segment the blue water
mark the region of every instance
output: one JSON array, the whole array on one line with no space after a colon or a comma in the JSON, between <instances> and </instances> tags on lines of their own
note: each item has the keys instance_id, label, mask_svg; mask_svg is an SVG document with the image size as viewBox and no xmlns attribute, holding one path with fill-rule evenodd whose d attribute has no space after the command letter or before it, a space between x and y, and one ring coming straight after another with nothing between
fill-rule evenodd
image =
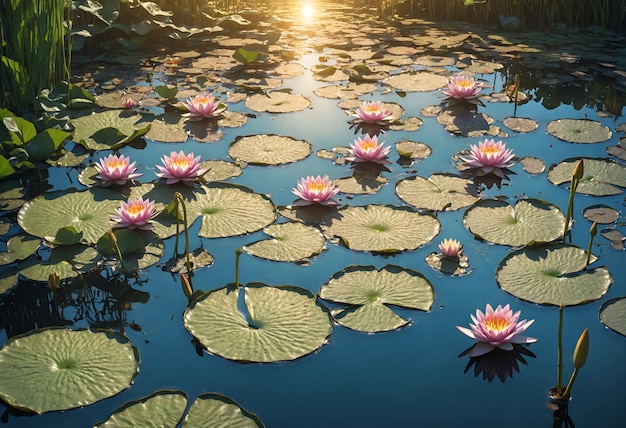
<instances>
[{"instance_id":1,"label":"blue water","mask_svg":"<svg viewBox=\"0 0 626 428\"><path fill-rule=\"evenodd\" d=\"M137 289L150 294L146 303L134 303L125 314L126 334L141 353L140 371L129 390L85 408L34 416L5 415L0 424L13 427L87 427L103 420L123 403L144 397L159 389L175 389L187 392L190 404L200 393L217 392L228 396L259 417L268 428L368 427L529 427L552 426L553 412L548 406L548 391L556 382L556 337L558 310L522 301L501 290L494 279L497 265L512 249L475 240L462 224L463 210L437 213L442 226L441 233L424 247L392 256L358 252L331 243L306 266L265 261L243 253L239 281L297 285L315 293L335 273L350 265L397 265L423 273L435 288L436 298L430 313L401 309L396 311L413 322L399 331L365 335L336 325L329 342L313 354L289 363L242 364L205 353L198 355L181 318L187 304L177 277L154 266L142 272ZM624 253L610 248L607 240L598 235L593 251L612 274L614 283L600 300L565 309L563 338L564 350L564 382L572 372L571 354L580 333L589 327L591 348L589 358L574 387L569 414L578 428L618 426L626 418L624 386L626 382L626 338L608 329L598 320L598 308L607 299L626 295L623 274ZM314 81L309 70L284 84L313 100L310 110L280 115L260 113L241 128L223 129L224 137L217 143L166 144L148 140L148 150L126 148L121 151L139 161L143 181L154 180L154 166L162 155L174 150L192 151L206 159L228 159L228 144L240 136L262 133L285 135L311 142L314 151L347 145L356 138L336 100L323 99L313 94L314 89L328 84ZM473 343L454 326L467 326L476 309L484 310L485 305L510 304L513 310L521 310L523 318L536 320L526 333L539 340L527 348L534 353L504 382L475 377L473 367L463 373L470 358L457 356ZM549 111L533 101L517 108L517 116L537 119L540 127L533 133L517 134L500 125L503 118L513 115L513 104L489 103L478 110L492 116L509 136L503 139L518 157L539 156L548 165L573 156L605 157L606 147L617 144L620 133L603 144L579 145L563 142L545 133L546 123L557 118L592 118L614 129L623 119L596 117L596 111L589 107L578 109L564 104ZM338 196L343 204L360 205L371 203L404 204L394 193L395 182L416 173L425 178L436 172L457 173L452 156L483 139L452 136L432 117L422 117L424 124L417 132L391 131L379 137L391 146L404 139L423 142L434 150L431 156L408 167L399 166L397 152L392 148L390 171L382 174L390 181L377 195ZM350 165L337 165L313 155L297 163L275 167L247 166L241 176L227 180L269 195L276 205L287 205L295 199L290 190L303 175L329 174L332 179L350 176ZM235 249L265 237L261 231L245 236L216 239L198 239L198 222L191 227L192 249L201 245L216 258L214 264L195 273L194 287L206 290L219 288L234 280ZM513 204L516 197L540 198L566 209L569 191L553 186L544 174L526 174L518 161L501 188L485 189L482 198L504 196ZM430 268L423 260L443 238L460 239L469 258L471 274L459 277L446 276ZM581 214L583 208L601 203L623 212L624 194L613 197L576 196L573 242L586 249L589 223ZM441 102L441 92L408 93L402 98L393 91L387 94L373 93L360 99L395 102L406 108L405 116L419 116L421 108ZM79 186L76 170L50 169L50 181L56 190ZM476 76L495 83L494 92L502 89L501 75ZM163 261L172 256L174 238L167 239ZM316 53L299 60L308 65L316 63ZM72 327L88 327L88 321L79 319ZM245 111L244 103L228 107L232 110ZM0 330L0 343L7 341L6 329ZM127 327L131 322L140 326L140 332ZM622 216L618 229L625 233ZM67 309L67 320L76 315Z\"/></svg>"}]
</instances>

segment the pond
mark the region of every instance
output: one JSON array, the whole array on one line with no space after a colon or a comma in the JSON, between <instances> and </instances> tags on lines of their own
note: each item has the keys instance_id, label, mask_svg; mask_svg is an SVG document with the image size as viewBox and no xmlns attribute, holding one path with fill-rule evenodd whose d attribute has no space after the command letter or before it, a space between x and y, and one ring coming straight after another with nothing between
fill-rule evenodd
<instances>
[{"instance_id":1,"label":"pond","mask_svg":"<svg viewBox=\"0 0 626 428\"><path fill-rule=\"evenodd\" d=\"M184 232L176 236L176 220L155 217L155 238L149 242L150 256L127 256L127 264L143 267L125 276L113 253L108 262L64 280L54 293L45 280L32 280L55 259L86 262L70 250L60 254L52 245L38 246L37 255L4 264L0 312L0 345L35 328L108 329L123 334L138 351L139 367L129 387L87 406L35 415L2 403L0 423L13 427L94 426L125 404L161 391L183 391L188 408L201 394L216 393L228 397L268 427L491 426L547 426L553 423L555 408L547 394L557 381L558 299L568 299L563 312L563 383L567 383L574 369L572 354L582 330L589 329L589 356L572 389L569 418L552 426L614 426L623 420L626 342L624 324L623 281L624 246L624 87L623 36L581 31L575 35L581 44L571 46L571 34L501 33L460 23L431 23L413 19L385 23L330 5L312 21L293 13L282 18L280 39L267 50L268 60L243 67L231 57L234 50L268 34L266 29L237 32L208 44L190 42L147 53L141 67L110 62L116 55L76 58L81 81L98 95L96 114L72 113L76 133L97 144L89 117L124 128L126 119L140 117L137 127L152 124L147 134L115 150L137 162L136 192L156 200L160 210L180 191L193 222L189 227L189 249L205 249L191 278L193 290L216 291L189 301L170 259L185 246ZM113 151L97 148L78 167L51 167L21 179L3 178L2 198L15 203L8 185L24 187L25 200L3 213L4 243L26 231L40 239L67 225L52 227L58 212L111 198L115 207L129 195L130 186L99 188L92 164ZM476 342L455 327L468 327L477 309L484 312L487 304L521 311L519 320L535 320L523 333L538 341L471 358L465 351ZM349 147L369 129L350 115L365 101L380 101L394 114L393 122L370 134L390 148L387 165L346 161ZM152 89L176 83L180 102L206 89L227 105L225 119L189 122ZM213 162L204 185L161 184L156 176L163 157L180 150ZM502 141L515 156L503 175L476 176L462 165L471 148L487 139ZM292 192L302 177L329 175L340 191L334 198L340 206L317 209L291 207L297 198ZM480 104L447 103L443 92L450 77L461 73L473 76L481 85ZM586 173L574 198L573 227L565 245L560 245L575 162L582 157ZM250 329L271 331L257 342L234 335L226 324L239 315ZM590 265L567 270L574 259L584 258L593 221L599 224ZM55 396L66 394L63 386L31 378L22 385ZM461 258L441 258L438 243L451 238L463 243ZM267 232L279 235L273 243L295 241L292 248L267 249L251 245L270 238ZM216 302L195 321L192 309L212 300L206 296L233 300L235 307ZM226 211L243 211L242 217L209 220L223 201ZM505 222L523 223L523 210L530 210L528 232L502 226ZM280 224L306 225L306 232L281 232L268 226ZM219 292L237 281L246 287L246 296ZM332 328L311 339L307 336L333 314ZM89 376L85 384L96 385L111 374L105 370ZM306 255L292 262L268 259L303 251ZM133 109L121 110L121 102L128 96L139 102ZM611 302L618 311L601 320L601 311ZM511 99L516 74L519 79L519 103ZM555 281L575 290L554 295ZM369 301L353 302L362 285ZM357 291L333 291L332 284L356 287ZM267 157L260 161L258 146L267 143ZM40 354L60 352L53 341ZM291 356L299 341L306 342L300 355ZM311 234L322 242L309 251ZM16 280L7 273L11 268L23 274ZM376 227L359 228L359 222L374 222ZM304 147L305 155L293 154L296 146ZM67 149L82 147L77 138ZM383 236L394 235L387 248ZM110 198L115 189L127 193ZM61 198L65 207L51 204Z\"/></svg>"}]
</instances>

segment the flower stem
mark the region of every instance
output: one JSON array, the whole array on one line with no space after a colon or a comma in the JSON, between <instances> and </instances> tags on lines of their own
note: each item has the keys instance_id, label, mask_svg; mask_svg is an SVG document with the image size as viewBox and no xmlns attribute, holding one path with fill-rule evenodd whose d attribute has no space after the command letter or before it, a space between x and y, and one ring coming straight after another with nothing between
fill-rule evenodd
<instances>
[{"instance_id":1,"label":"flower stem","mask_svg":"<svg viewBox=\"0 0 626 428\"><path fill-rule=\"evenodd\" d=\"M239 260L242 253L242 249L238 248L235 252L236 256L235 269L235 285L237 289L239 286Z\"/></svg>"},{"instance_id":2,"label":"flower stem","mask_svg":"<svg viewBox=\"0 0 626 428\"><path fill-rule=\"evenodd\" d=\"M120 248L118 244L117 238L114 233L110 228L109 232L109 236L117 253L120 262L120 266L122 270L122 272L126 273L126 271L124 263L122 254Z\"/></svg>"},{"instance_id":3,"label":"flower stem","mask_svg":"<svg viewBox=\"0 0 626 428\"><path fill-rule=\"evenodd\" d=\"M192 273L191 270L191 265L189 247L188 225L187 218L186 206L183 199L182 195L176 191L175 197L178 204L182 205L185 237L185 245L186 263L187 273L190 277ZM177 216L178 214L178 208L177 210Z\"/></svg>"},{"instance_id":4,"label":"flower stem","mask_svg":"<svg viewBox=\"0 0 626 428\"><path fill-rule=\"evenodd\" d=\"M586 263L585 267L589 266L591 255L591 251L594 238L597 233L597 223L595 220L590 229L590 236L587 251Z\"/></svg>"},{"instance_id":5,"label":"flower stem","mask_svg":"<svg viewBox=\"0 0 626 428\"><path fill-rule=\"evenodd\" d=\"M562 339L563 317L563 303L559 307L559 320L558 324L557 347L557 392L556 390L557 395L560 395L563 388L562 385Z\"/></svg>"}]
</instances>

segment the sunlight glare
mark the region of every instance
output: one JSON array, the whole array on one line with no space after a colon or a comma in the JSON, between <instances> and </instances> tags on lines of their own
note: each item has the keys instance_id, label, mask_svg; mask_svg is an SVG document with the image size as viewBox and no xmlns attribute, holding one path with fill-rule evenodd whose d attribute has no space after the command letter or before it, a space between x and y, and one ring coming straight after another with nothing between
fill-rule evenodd
<instances>
[{"instance_id":1,"label":"sunlight glare","mask_svg":"<svg viewBox=\"0 0 626 428\"><path fill-rule=\"evenodd\" d=\"M301 15L303 19L305 22L309 22L313 19L314 15L314 9L313 5L309 2L305 1L301 9Z\"/></svg>"}]
</instances>

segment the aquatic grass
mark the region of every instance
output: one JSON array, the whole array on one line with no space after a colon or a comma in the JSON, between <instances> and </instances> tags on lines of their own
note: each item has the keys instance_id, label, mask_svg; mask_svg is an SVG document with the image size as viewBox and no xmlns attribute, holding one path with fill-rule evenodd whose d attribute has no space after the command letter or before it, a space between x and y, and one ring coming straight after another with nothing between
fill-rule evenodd
<instances>
[{"instance_id":1,"label":"aquatic grass","mask_svg":"<svg viewBox=\"0 0 626 428\"><path fill-rule=\"evenodd\" d=\"M34 0L30 1L6 0L0 7L0 92L0 107L20 110L27 110L35 107L35 101L41 90L51 88L62 80L70 81L71 47L71 8L68 2L53 0Z\"/></svg>"}]
</instances>

